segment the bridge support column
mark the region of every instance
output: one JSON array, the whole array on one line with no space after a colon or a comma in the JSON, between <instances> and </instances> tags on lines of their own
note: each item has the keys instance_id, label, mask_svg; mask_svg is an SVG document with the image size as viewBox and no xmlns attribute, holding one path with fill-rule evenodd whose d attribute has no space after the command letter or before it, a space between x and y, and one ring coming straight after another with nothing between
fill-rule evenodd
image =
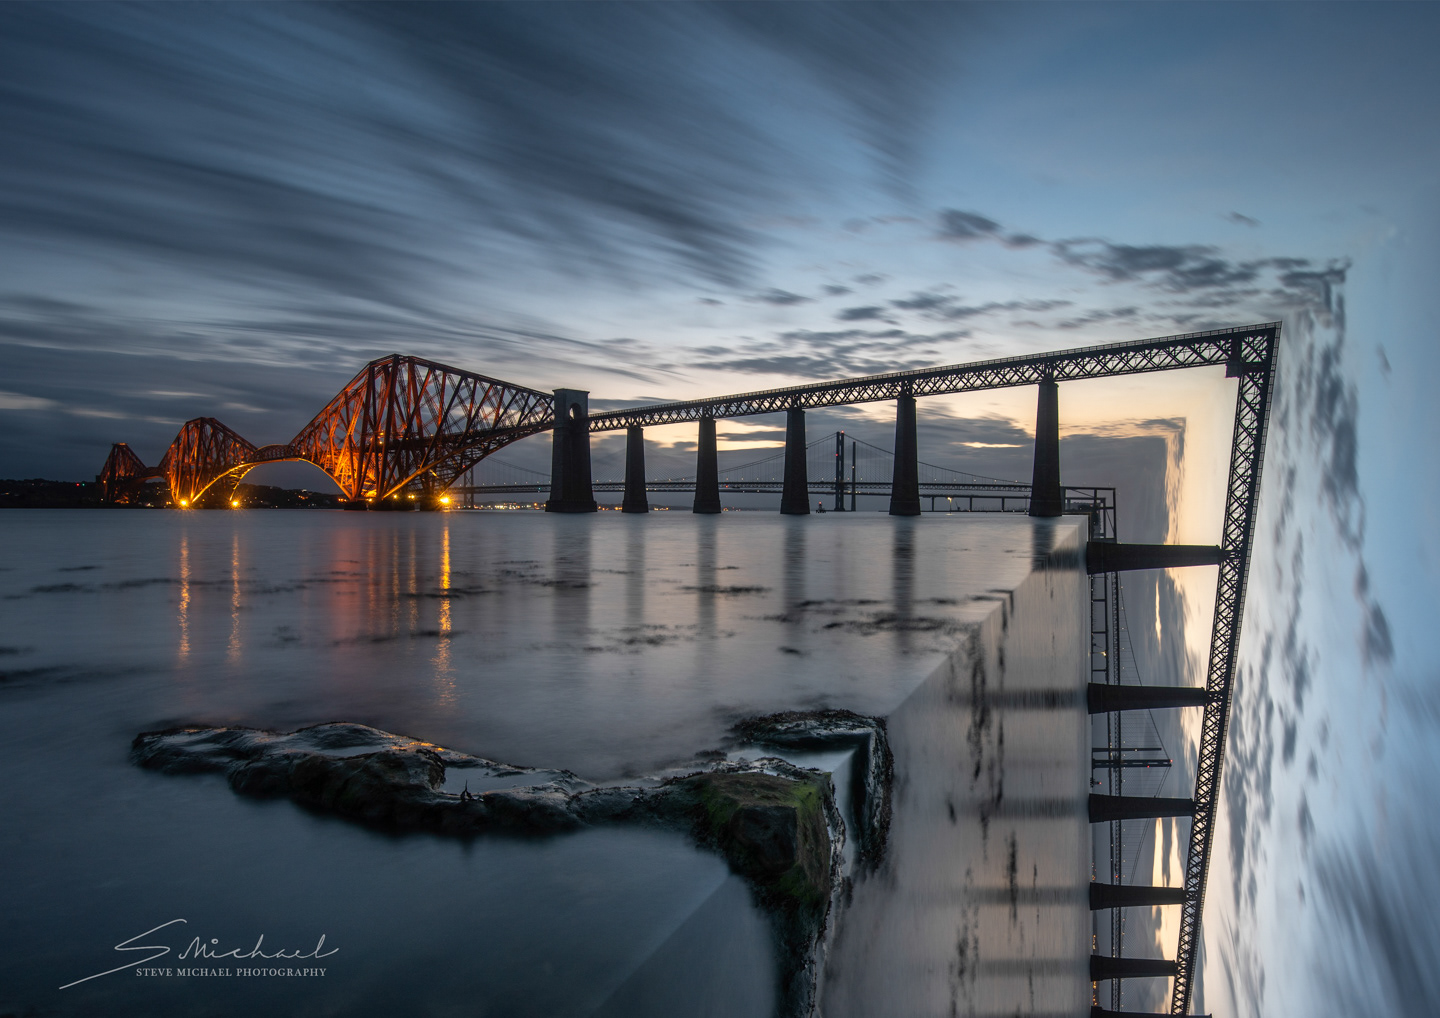
<instances>
[{"instance_id":1,"label":"bridge support column","mask_svg":"<svg viewBox=\"0 0 1440 1018\"><path fill-rule=\"evenodd\" d=\"M1177 974L1177 965L1175 961L1164 959L1113 957L1102 955L1091 955L1090 976L1093 981L1116 979L1152 977L1171 977Z\"/></svg>"},{"instance_id":2,"label":"bridge support column","mask_svg":"<svg viewBox=\"0 0 1440 1018\"><path fill-rule=\"evenodd\" d=\"M588 419L588 391L564 389L555 389L554 393L555 423L552 438L551 497L545 504L546 512L579 513L597 512L598 506L593 496Z\"/></svg>"},{"instance_id":3,"label":"bridge support column","mask_svg":"<svg viewBox=\"0 0 1440 1018\"><path fill-rule=\"evenodd\" d=\"M1119 711L1204 706L1208 697L1203 687L1183 686L1145 686L1130 684L1089 683L1087 689L1087 706L1089 714L1101 714Z\"/></svg>"},{"instance_id":4,"label":"bridge support column","mask_svg":"<svg viewBox=\"0 0 1440 1018\"><path fill-rule=\"evenodd\" d=\"M1088 802L1089 822L1096 823L1137 819L1152 819L1182 816L1195 816L1195 804L1193 799L1138 796L1108 795L1091 793Z\"/></svg>"},{"instance_id":5,"label":"bridge support column","mask_svg":"<svg viewBox=\"0 0 1440 1018\"><path fill-rule=\"evenodd\" d=\"M805 419L803 407L790 407L787 412L787 421L783 486L780 513L790 515L810 514L806 450Z\"/></svg>"},{"instance_id":6,"label":"bridge support column","mask_svg":"<svg viewBox=\"0 0 1440 1018\"><path fill-rule=\"evenodd\" d=\"M1158 887L1142 885L1129 885L1092 882L1089 890L1090 910L1130 907L1145 907L1180 904L1185 901L1185 892L1183 888Z\"/></svg>"},{"instance_id":7,"label":"bridge support column","mask_svg":"<svg viewBox=\"0 0 1440 1018\"><path fill-rule=\"evenodd\" d=\"M716 422L714 418L704 417L699 420L697 451L696 486L692 512L699 514L720 514L722 510L719 494Z\"/></svg>"},{"instance_id":8,"label":"bridge support column","mask_svg":"<svg viewBox=\"0 0 1440 1018\"><path fill-rule=\"evenodd\" d=\"M627 440L625 482L625 491L622 503L622 513L648 513L649 509L646 487L643 426L629 426L627 430Z\"/></svg>"},{"instance_id":9,"label":"bridge support column","mask_svg":"<svg viewBox=\"0 0 1440 1018\"><path fill-rule=\"evenodd\" d=\"M913 396L907 394L897 397L894 464L892 478L892 487L889 514L899 516L919 516L921 511L918 476L918 443L916 425L916 404Z\"/></svg>"},{"instance_id":10,"label":"bridge support column","mask_svg":"<svg viewBox=\"0 0 1440 1018\"><path fill-rule=\"evenodd\" d=\"M1064 513L1064 501L1060 478L1058 411L1058 383L1052 378L1046 378L1039 383L1039 392L1030 506L1029 515L1033 517L1058 517Z\"/></svg>"},{"instance_id":11,"label":"bridge support column","mask_svg":"<svg viewBox=\"0 0 1440 1018\"><path fill-rule=\"evenodd\" d=\"M1203 545L1173 545L1123 544L1112 542L1090 542L1086 548L1086 567L1089 574L1144 569L1176 568L1189 566L1218 564L1227 557L1222 547Z\"/></svg>"}]
</instances>

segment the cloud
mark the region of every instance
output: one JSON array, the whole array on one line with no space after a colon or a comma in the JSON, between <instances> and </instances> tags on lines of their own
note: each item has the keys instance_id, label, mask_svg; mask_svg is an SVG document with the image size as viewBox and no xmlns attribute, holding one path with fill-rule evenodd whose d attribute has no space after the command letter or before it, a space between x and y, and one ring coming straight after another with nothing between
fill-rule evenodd
<instances>
[{"instance_id":1,"label":"cloud","mask_svg":"<svg viewBox=\"0 0 1440 1018\"><path fill-rule=\"evenodd\" d=\"M930 310L946 306L953 302L954 298L945 294L918 292L909 298L894 300L890 302L892 306L905 310Z\"/></svg>"},{"instance_id":2,"label":"cloud","mask_svg":"<svg viewBox=\"0 0 1440 1018\"><path fill-rule=\"evenodd\" d=\"M27 411L51 409L60 405L58 401L45 398L16 393L0 391L0 410Z\"/></svg>"},{"instance_id":3,"label":"cloud","mask_svg":"<svg viewBox=\"0 0 1440 1018\"><path fill-rule=\"evenodd\" d=\"M1067 300L1013 300L1000 302L992 301L977 305L963 305L952 295L931 291L920 291L907 298L890 301L891 306L902 310L915 311L923 317L939 321L954 321L1011 311L1042 312L1069 306L1073 303Z\"/></svg>"},{"instance_id":4,"label":"cloud","mask_svg":"<svg viewBox=\"0 0 1440 1018\"><path fill-rule=\"evenodd\" d=\"M1331 315L1335 310L1335 290L1344 281L1350 264L1346 259L1331 260L1324 268L1309 268L1310 262L1304 259L1272 259L1271 264L1278 265L1282 264L1291 270L1282 273L1279 279L1280 286L1273 293L1274 297L1287 301L1289 306L1315 309Z\"/></svg>"},{"instance_id":5,"label":"cloud","mask_svg":"<svg viewBox=\"0 0 1440 1018\"><path fill-rule=\"evenodd\" d=\"M697 351L696 368L821 379L878 373L932 365L940 362L942 346L969 334L954 329L931 334L916 333L897 328L879 330L852 328L832 331L792 330L781 333L771 339L746 341L733 347L712 347Z\"/></svg>"},{"instance_id":6,"label":"cloud","mask_svg":"<svg viewBox=\"0 0 1440 1018\"><path fill-rule=\"evenodd\" d=\"M1238 212L1232 211L1224 217L1227 221L1238 224L1254 228L1261 226L1260 221L1251 217Z\"/></svg>"},{"instance_id":7,"label":"cloud","mask_svg":"<svg viewBox=\"0 0 1440 1018\"><path fill-rule=\"evenodd\" d=\"M1001 223L977 212L945 209L938 213L938 235L943 239L962 242L991 241L1013 248L1044 247L1062 263L1096 274L1109 284L1133 283L1185 299L1183 306L1219 309L1268 304L1268 312L1307 308L1331 313L1335 288L1344 280L1350 262L1338 258L1320 265L1307 258L1277 257L1246 260L1228 259L1217 246L1201 244L1169 244L1131 245L1094 237L1047 240L1027 233L1006 233ZM1159 315L1158 320L1168 319L1178 325L1201 327L1213 324L1192 315ZM913 297L910 302L929 300L939 306L932 294ZM1102 319L1074 319L1076 325Z\"/></svg>"},{"instance_id":8,"label":"cloud","mask_svg":"<svg viewBox=\"0 0 1440 1018\"><path fill-rule=\"evenodd\" d=\"M1217 257L1213 247L1201 245L1127 245L1092 239L1057 241L1050 248L1065 262L1097 273L1113 281L1150 280L1169 290L1179 292L1252 282L1263 263L1236 264Z\"/></svg>"},{"instance_id":9,"label":"cloud","mask_svg":"<svg viewBox=\"0 0 1440 1018\"><path fill-rule=\"evenodd\" d=\"M1136 318L1140 313L1139 308L1131 306L1117 308L1092 310L1077 316L1063 320L1057 323L1057 327L1063 329L1074 329L1105 321L1127 320Z\"/></svg>"},{"instance_id":10,"label":"cloud","mask_svg":"<svg viewBox=\"0 0 1440 1018\"><path fill-rule=\"evenodd\" d=\"M1383 1014L1406 1018L1419 1018L1433 1013L1433 1002L1440 993L1440 977L1433 964L1435 925L1433 906L1440 889L1433 861L1440 844L1435 825L1422 819L1398 822L1402 832L1388 838L1352 837L1338 845L1326 844L1313 870L1330 936L1323 939L1315 970L1327 998L1341 1014Z\"/></svg>"},{"instance_id":11,"label":"cloud","mask_svg":"<svg viewBox=\"0 0 1440 1018\"><path fill-rule=\"evenodd\" d=\"M966 241L995 238L1000 229L1000 224L977 213L950 209L940 212L940 235L942 239L954 241Z\"/></svg>"},{"instance_id":12,"label":"cloud","mask_svg":"<svg viewBox=\"0 0 1440 1018\"><path fill-rule=\"evenodd\" d=\"M886 320L886 309L881 306L872 306L855 307L844 309L838 312L835 316L837 320L846 321Z\"/></svg>"},{"instance_id":13,"label":"cloud","mask_svg":"<svg viewBox=\"0 0 1440 1018\"><path fill-rule=\"evenodd\" d=\"M850 5L766 10L767 5L374 5L157 7L101 5L10 7L0 15L0 120L5 126L7 157L0 165L0 212L12 237L157 263L195 278L324 292L416 310L442 284L469 285L497 258L510 263L519 250L572 271L611 274L680 271L731 287L750 277L764 238L754 227L789 179L805 175L809 157L693 69L704 53L748 64L779 90L809 76L858 128L887 174L900 174L936 74L948 61L954 12Z\"/></svg>"},{"instance_id":14,"label":"cloud","mask_svg":"<svg viewBox=\"0 0 1440 1018\"><path fill-rule=\"evenodd\" d=\"M847 295L853 292L850 288L841 285L831 284L827 284L822 288L827 296L838 296Z\"/></svg>"},{"instance_id":15,"label":"cloud","mask_svg":"<svg viewBox=\"0 0 1440 1018\"><path fill-rule=\"evenodd\" d=\"M775 288L753 295L755 300L779 306L788 306L810 302L814 299Z\"/></svg>"},{"instance_id":16,"label":"cloud","mask_svg":"<svg viewBox=\"0 0 1440 1018\"><path fill-rule=\"evenodd\" d=\"M763 44L806 68L823 88L846 101L857 116L857 129L880 167L884 182L894 191L903 193L916 157L916 144L927 118L932 98L955 69L956 38L972 14L960 4L820 4L720 3L705 9Z\"/></svg>"}]
</instances>

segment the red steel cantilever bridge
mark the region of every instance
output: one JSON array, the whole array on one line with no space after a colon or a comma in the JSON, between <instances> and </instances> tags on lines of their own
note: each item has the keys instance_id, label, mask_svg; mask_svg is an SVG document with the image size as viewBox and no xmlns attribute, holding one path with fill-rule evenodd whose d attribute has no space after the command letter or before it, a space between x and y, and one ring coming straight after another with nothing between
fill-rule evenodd
<instances>
[{"instance_id":1,"label":"red steel cantilever bridge","mask_svg":"<svg viewBox=\"0 0 1440 1018\"><path fill-rule=\"evenodd\" d=\"M215 418L203 417L186 422L157 467L148 468L124 442L114 445L99 477L108 498L114 498L125 486L159 476L168 482L172 500L182 506L194 506L213 490L225 499L248 471L266 462L305 461L321 468L355 504L382 501L412 486L431 492L443 491L474 464L506 444L553 427L553 401L551 395L415 357L394 355L369 362L288 444L257 447Z\"/></svg>"},{"instance_id":2,"label":"red steel cantilever bridge","mask_svg":"<svg viewBox=\"0 0 1440 1018\"><path fill-rule=\"evenodd\" d=\"M809 513L804 409L894 399L897 407L891 514L919 514L915 397L1030 385L1039 386L1034 475L1029 499L1032 516L1059 516L1068 509L1059 475L1058 382L1221 365L1238 386L1221 543L1212 548L1131 546L1091 542L1086 567L1093 576L1126 569L1210 563L1220 567L1206 685L1196 688L1090 685L1090 713L1170 706L1204 707L1195 792L1188 800L1090 795L1091 822L1171 816L1193 817L1183 888L1159 888L1096 882L1091 889L1091 907L1098 910L1171 903L1183 908L1174 960L1093 956L1090 970L1093 981L1173 976L1172 1015L1189 1013L1204 899L1281 326L1280 322L878 375L590 414L587 392L560 388L549 394L414 357L394 355L370 362L289 444L257 447L212 417L187 421L157 467L148 469L126 444L115 444L100 476L108 496L147 478L164 477L176 502L191 506L218 486L233 486L251 468L272 461L307 461L323 469L356 505L379 504L404 492L438 495L475 464L506 444L546 430L553 431L550 511L594 512L588 435L622 428L628 431L625 510L646 512L643 428L692 421L699 423L695 512L720 512L714 423L716 419L787 412L786 465L781 512Z\"/></svg>"}]
</instances>

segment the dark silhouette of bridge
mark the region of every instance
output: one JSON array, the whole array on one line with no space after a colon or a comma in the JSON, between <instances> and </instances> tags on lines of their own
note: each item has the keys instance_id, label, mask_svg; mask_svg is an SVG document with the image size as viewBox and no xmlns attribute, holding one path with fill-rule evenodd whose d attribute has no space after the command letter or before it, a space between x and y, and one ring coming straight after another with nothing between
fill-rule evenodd
<instances>
[{"instance_id":1,"label":"dark silhouette of bridge","mask_svg":"<svg viewBox=\"0 0 1440 1018\"><path fill-rule=\"evenodd\" d=\"M552 395L413 357L392 356L371 362L288 444L257 447L212 417L187 422L157 467L149 469L125 444L115 444L99 478L109 499L121 497L128 486L162 476L181 507L224 499L247 471L263 463L302 460L322 468L357 508L438 501L468 471L504 445L547 430L553 432L548 512L596 512L589 443L592 433L624 429L628 434L623 511L648 512L643 428L695 421L699 437L693 487L695 513L721 512L716 420L785 411L787 418L785 448L779 462L780 513L803 516L812 510L804 411L811 408L894 400L897 409L889 497L891 515L918 515L922 508L915 400L934 395L1031 385L1038 389L1035 449L1025 511L1035 517L1056 517L1075 506L1060 478L1058 389L1061 382L1219 365L1239 381L1221 541L1217 546L1133 546L1093 532L1085 554L1092 601L1092 678L1097 654L1095 612L1107 612L1106 576L1127 570L1197 565L1218 565L1217 596L1205 686L1196 688L1127 686L1110 670L1088 690L1091 714L1187 707L1203 708L1195 792L1189 799L1092 793L1088 809L1092 824L1167 817L1192 818L1184 886L1167 889L1098 881L1091 889L1091 908L1117 913L1125 907L1179 904L1182 918L1174 959L1124 957L1114 936L1111 955L1092 955L1091 980L1112 982L1112 1007L1118 1008L1121 979L1172 977L1171 1014L1189 1012L1276 361L1281 324L1266 324L884 374L590 414L586 390L556 389Z\"/></svg>"},{"instance_id":2,"label":"dark silhouette of bridge","mask_svg":"<svg viewBox=\"0 0 1440 1018\"><path fill-rule=\"evenodd\" d=\"M894 452L838 431L806 444L807 494L820 512L854 512L859 498L890 498L893 480ZM930 511L1028 513L1030 506L1031 484L993 477L917 460L920 499L930 501ZM552 485L551 474L490 458L470 471L449 490L468 506L477 498L550 492ZM718 455L718 484L721 495L783 493L786 454L783 450L742 462L734 462L744 451L732 451ZM1063 487L1066 513L1093 516L1091 539L1114 539L1116 510L1114 487L1067 485ZM645 492L649 494L693 494L697 488L697 475L645 479ZM592 493L624 493L628 483L622 478L593 480Z\"/></svg>"}]
</instances>

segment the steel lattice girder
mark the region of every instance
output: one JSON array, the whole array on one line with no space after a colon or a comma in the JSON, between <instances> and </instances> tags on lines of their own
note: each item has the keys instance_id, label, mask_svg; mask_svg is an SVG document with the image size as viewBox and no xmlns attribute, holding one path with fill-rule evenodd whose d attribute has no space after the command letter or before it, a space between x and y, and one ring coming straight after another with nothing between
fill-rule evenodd
<instances>
[{"instance_id":1,"label":"steel lattice girder","mask_svg":"<svg viewBox=\"0 0 1440 1018\"><path fill-rule=\"evenodd\" d=\"M97 479L100 483L108 485L123 481L149 476L153 473L129 447L126 443L115 443Z\"/></svg>"},{"instance_id":2,"label":"steel lattice girder","mask_svg":"<svg viewBox=\"0 0 1440 1018\"><path fill-rule=\"evenodd\" d=\"M1240 375L1221 546L1229 555L1219 566L1216 603L1206 684L1207 703L1203 715L1194 800L1196 805L1187 860L1171 1014L1188 1014L1192 996L1194 970L1221 777L1256 514L1279 340L1278 325L1263 349L1259 369Z\"/></svg>"},{"instance_id":3,"label":"steel lattice girder","mask_svg":"<svg viewBox=\"0 0 1440 1018\"><path fill-rule=\"evenodd\" d=\"M172 497L191 502L200 497L217 480L242 468L253 459L256 447L217 419L206 417L187 421L160 463L159 472L168 480Z\"/></svg>"},{"instance_id":4,"label":"steel lattice girder","mask_svg":"<svg viewBox=\"0 0 1440 1018\"><path fill-rule=\"evenodd\" d=\"M553 426L553 396L419 358L394 355L371 362L282 450L266 451L269 459L303 458L324 468L351 498L381 498L424 476L434 474L438 488L446 487L462 472L503 445Z\"/></svg>"},{"instance_id":5,"label":"steel lattice girder","mask_svg":"<svg viewBox=\"0 0 1440 1018\"><path fill-rule=\"evenodd\" d=\"M307 461L325 470L351 499L383 498L413 482L428 483L441 491L471 466L500 447L553 426L553 396L419 358L393 355L368 363L290 443L259 448L214 418L197 418L184 425L157 468L147 468L123 443L113 448L100 477L108 482L146 476L166 476L173 496L191 504L222 477L238 478L261 462Z\"/></svg>"},{"instance_id":6,"label":"steel lattice girder","mask_svg":"<svg viewBox=\"0 0 1440 1018\"><path fill-rule=\"evenodd\" d=\"M895 399L903 395L928 396L1035 384L1049 377L1061 381L1116 376L1222 364L1232 375L1262 370L1266 351L1273 345L1280 323L1267 324L878 375L594 414L589 418L592 432L695 421L703 417L728 418L778 412L794 407L811 408Z\"/></svg>"}]
</instances>

